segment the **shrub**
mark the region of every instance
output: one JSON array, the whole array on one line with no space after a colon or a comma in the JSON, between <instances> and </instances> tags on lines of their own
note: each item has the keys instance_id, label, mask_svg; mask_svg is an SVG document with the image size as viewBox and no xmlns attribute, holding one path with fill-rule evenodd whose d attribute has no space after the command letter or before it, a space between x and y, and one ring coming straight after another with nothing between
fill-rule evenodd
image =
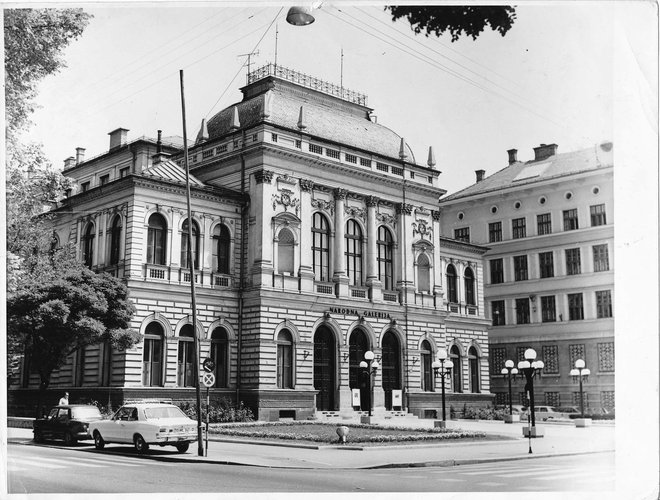
<instances>
[{"instance_id":1,"label":"shrub","mask_svg":"<svg viewBox=\"0 0 660 500\"><path fill-rule=\"evenodd\" d=\"M209 423L236 422L249 422L254 420L254 416L251 409L245 406L241 400L236 408L231 401L226 398L222 398L218 401L210 401L208 411ZM197 420L196 404L194 402L184 401L177 404L190 419ZM202 403L201 414L202 420L206 422L207 412L206 405Z\"/></svg>"},{"instance_id":2,"label":"shrub","mask_svg":"<svg viewBox=\"0 0 660 500\"><path fill-rule=\"evenodd\" d=\"M506 413L507 415L507 411L503 409L493 408L488 406L485 408L474 408L470 407L465 409L464 418L468 419L491 420L503 420Z\"/></svg>"}]
</instances>

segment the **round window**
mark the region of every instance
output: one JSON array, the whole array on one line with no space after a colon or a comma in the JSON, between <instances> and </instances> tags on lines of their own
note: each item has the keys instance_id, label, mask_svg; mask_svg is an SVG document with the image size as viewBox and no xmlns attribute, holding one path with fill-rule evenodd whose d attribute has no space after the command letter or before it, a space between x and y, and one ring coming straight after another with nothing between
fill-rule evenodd
<instances>
[{"instance_id":1,"label":"round window","mask_svg":"<svg viewBox=\"0 0 660 500\"><path fill-rule=\"evenodd\" d=\"M566 192L565 194L565 198L568 200L570 200L573 196L572 192Z\"/></svg>"},{"instance_id":2,"label":"round window","mask_svg":"<svg viewBox=\"0 0 660 500\"><path fill-rule=\"evenodd\" d=\"M543 196L539 198L539 203L541 204L545 204L547 200L545 196Z\"/></svg>"},{"instance_id":3,"label":"round window","mask_svg":"<svg viewBox=\"0 0 660 500\"><path fill-rule=\"evenodd\" d=\"M464 214L463 212L459 212L457 215L457 217L459 220L463 220L464 218Z\"/></svg>"},{"instance_id":4,"label":"round window","mask_svg":"<svg viewBox=\"0 0 660 500\"><path fill-rule=\"evenodd\" d=\"M597 193L598 195L600 190L598 186L596 186L592 188L592 190L593 194L597 195Z\"/></svg>"},{"instance_id":5,"label":"round window","mask_svg":"<svg viewBox=\"0 0 660 500\"><path fill-rule=\"evenodd\" d=\"M492 206L491 209L491 213L495 214L496 212L497 214L498 208L497 206L496 206Z\"/></svg>"},{"instance_id":6,"label":"round window","mask_svg":"<svg viewBox=\"0 0 660 500\"><path fill-rule=\"evenodd\" d=\"M520 209L522 204L521 203L520 201L516 201L514 204L514 208L516 209Z\"/></svg>"}]
</instances>

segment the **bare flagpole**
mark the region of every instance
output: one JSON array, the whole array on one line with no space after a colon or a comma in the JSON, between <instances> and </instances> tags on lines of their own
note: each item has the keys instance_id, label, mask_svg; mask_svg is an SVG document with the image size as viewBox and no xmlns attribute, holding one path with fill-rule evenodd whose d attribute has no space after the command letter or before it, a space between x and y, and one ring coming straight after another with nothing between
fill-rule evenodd
<instances>
[{"instance_id":1,"label":"bare flagpole","mask_svg":"<svg viewBox=\"0 0 660 500\"><path fill-rule=\"evenodd\" d=\"M192 315L194 348L193 375L195 381L196 395L197 428L198 456L204 456L202 429L201 404L201 399L199 369L199 341L197 329L196 297L195 290L195 273L192 240L192 231L193 223L191 213L191 202L189 172L189 165L186 124L186 120L183 70L180 70L180 82L182 111L183 131L184 157L186 188L187 214L188 228L187 234L188 242L188 265L190 273Z\"/></svg>"}]
</instances>

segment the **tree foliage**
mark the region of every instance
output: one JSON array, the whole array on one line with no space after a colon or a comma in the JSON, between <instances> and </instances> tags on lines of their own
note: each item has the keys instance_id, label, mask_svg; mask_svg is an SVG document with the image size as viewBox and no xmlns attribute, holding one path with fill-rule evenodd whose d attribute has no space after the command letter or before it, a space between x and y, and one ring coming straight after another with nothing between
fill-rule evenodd
<instances>
[{"instance_id":1,"label":"tree foliage","mask_svg":"<svg viewBox=\"0 0 660 500\"><path fill-rule=\"evenodd\" d=\"M48 387L52 372L64 364L68 355L85 346L108 342L115 348L121 350L131 347L140 340L140 334L130 328L130 321L136 309L129 299L127 287L122 281L106 273L100 274L84 268L61 273L52 279L43 280L35 276L21 280L15 291L7 296L7 319L8 337L19 344L29 356L31 366L39 373L42 389ZM57 261L53 267L58 268Z\"/></svg>"},{"instance_id":2,"label":"tree foliage","mask_svg":"<svg viewBox=\"0 0 660 500\"><path fill-rule=\"evenodd\" d=\"M384 9L391 11L393 22L403 17L407 19L416 35L424 32L427 37L432 33L439 37L447 31L451 34L452 42L456 41L464 34L475 39L482 33L487 26L504 36L511 29L516 17L515 8L507 6L455 6L451 5L439 6L421 6L404 5L400 6L388 6Z\"/></svg>"},{"instance_id":3,"label":"tree foliage","mask_svg":"<svg viewBox=\"0 0 660 500\"><path fill-rule=\"evenodd\" d=\"M33 101L37 94L37 86L47 76L55 73L66 66L62 53L69 43L81 36L91 17L80 9L4 9L5 69L5 101L7 125L7 134L11 135L26 127L29 123L29 117L35 106Z\"/></svg>"}]
</instances>

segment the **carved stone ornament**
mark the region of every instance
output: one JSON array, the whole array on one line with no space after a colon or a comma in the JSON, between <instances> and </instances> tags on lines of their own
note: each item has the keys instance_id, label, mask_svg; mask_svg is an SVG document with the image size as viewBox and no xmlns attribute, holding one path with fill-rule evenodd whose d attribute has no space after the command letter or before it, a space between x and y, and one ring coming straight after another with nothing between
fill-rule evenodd
<instances>
[{"instance_id":1,"label":"carved stone ornament","mask_svg":"<svg viewBox=\"0 0 660 500\"><path fill-rule=\"evenodd\" d=\"M396 225L396 218L390 214L386 214L378 212L377 214L376 212L376 219L384 224L390 225L395 227Z\"/></svg>"},{"instance_id":2,"label":"carved stone ornament","mask_svg":"<svg viewBox=\"0 0 660 500\"><path fill-rule=\"evenodd\" d=\"M371 207L379 205L378 204L379 200L377 197L373 196L369 196L366 198L366 202L367 206Z\"/></svg>"},{"instance_id":3,"label":"carved stone ornament","mask_svg":"<svg viewBox=\"0 0 660 500\"><path fill-rule=\"evenodd\" d=\"M273 176L273 172L268 170L263 169L265 170L258 171L254 174L257 184L265 183L269 184L272 180Z\"/></svg>"},{"instance_id":4,"label":"carved stone ornament","mask_svg":"<svg viewBox=\"0 0 660 500\"><path fill-rule=\"evenodd\" d=\"M345 209L345 214L355 218L359 218L364 221L365 219L365 211L363 208L346 206Z\"/></svg>"},{"instance_id":5,"label":"carved stone ornament","mask_svg":"<svg viewBox=\"0 0 660 500\"><path fill-rule=\"evenodd\" d=\"M401 203L396 205L396 210L397 214L411 215L412 211L412 205L410 204L405 204Z\"/></svg>"},{"instance_id":6,"label":"carved stone ornament","mask_svg":"<svg viewBox=\"0 0 660 500\"><path fill-rule=\"evenodd\" d=\"M441 213L440 210L432 210L431 213L432 217L434 221L439 221Z\"/></svg>"},{"instance_id":7,"label":"carved stone ornament","mask_svg":"<svg viewBox=\"0 0 660 500\"><path fill-rule=\"evenodd\" d=\"M299 205L299 200L293 197L293 192L284 188L281 193L282 194L276 195L277 194L272 195L273 205L273 210L275 210L277 205L279 204L283 206L285 213L290 208L294 210L296 215L298 215Z\"/></svg>"},{"instance_id":8,"label":"carved stone ornament","mask_svg":"<svg viewBox=\"0 0 660 500\"><path fill-rule=\"evenodd\" d=\"M311 179L300 179L299 183L300 185L301 190L306 191L304 192L309 192L313 189L314 183Z\"/></svg>"},{"instance_id":9,"label":"carved stone ornament","mask_svg":"<svg viewBox=\"0 0 660 500\"><path fill-rule=\"evenodd\" d=\"M311 202L312 207L327 212L332 215L334 215L334 204L330 202L322 200L314 199L312 199Z\"/></svg>"},{"instance_id":10,"label":"carved stone ornament","mask_svg":"<svg viewBox=\"0 0 660 500\"><path fill-rule=\"evenodd\" d=\"M333 191L335 199L340 200L338 199L345 200L348 192L346 189L341 188L337 188Z\"/></svg>"},{"instance_id":11,"label":"carved stone ornament","mask_svg":"<svg viewBox=\"0 0 660 500\"><path fill-rule=\"evenodd\" d=\"M416 207L415 211L415 215L428 215L430 214L429 210L428 210L422 206L418 207Z\"/></svg>"},{"instance_id":12,"label":"carved stone ornament","mask_svg":"<svg viewBox=\"0 0 660 500\"><path fill-rule=\"evenodd\" d=\"M288 174L284 174L277 177L278 184L279 183L283 183L291 185L295 185L296 183L296 179L295 179Z\"/></svg>"},{"instance_id":13,"label":"carved stone ornament","mask_svg":"<svg viewBox=\"0 0 660 500\"><path fill-rule=\"evenodd\" d=\"M425 238L432 239L432 231L428 225L428 222L421 219L418 219L416 223L412 223L413 231L413 236L419 234L421 238Z\"/></svg>"}]
</instances>

